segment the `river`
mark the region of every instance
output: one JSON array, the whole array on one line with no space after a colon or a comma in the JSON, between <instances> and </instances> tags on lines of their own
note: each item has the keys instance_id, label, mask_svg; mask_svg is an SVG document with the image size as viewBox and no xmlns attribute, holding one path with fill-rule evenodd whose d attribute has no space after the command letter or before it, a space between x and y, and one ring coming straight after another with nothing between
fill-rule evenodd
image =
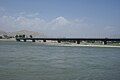
<instances>
[{"instance_id":1,"label":"river","mask_svg":"<svg viewBox=\"0 0 120 80\"><path fill-rule=\"evenodd\" d=\"M120 80L120 48L114 48L90 47L85 47L75 46L77 47L71 46L61 46L47 45L29 42L23 42L5 41L0 41L0 80Z\"/></svg>"}]
</instances>

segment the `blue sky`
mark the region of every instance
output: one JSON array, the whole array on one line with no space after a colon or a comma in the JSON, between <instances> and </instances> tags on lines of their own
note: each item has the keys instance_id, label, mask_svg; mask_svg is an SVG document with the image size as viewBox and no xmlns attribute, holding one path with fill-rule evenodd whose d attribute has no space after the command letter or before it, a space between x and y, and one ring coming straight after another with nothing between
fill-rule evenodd
<instances>
[{"instance_id":1,"label":"blue sky","mask_svg":"<svg viewBox=\"0 0 120 80\"><path fill-rule=\"evenodd\" d=\"M104 37L114 35L120 35L120 31L119 33L120 27L120 0L0 0L0 12L1 22L0 26L2 30L12 31L24 29L28 29L37 31L40 31L44 33L53 35L53 34L57 33L59 34L53 36L62 36L63 38L63 34L66 38L66 36L71 37L86 37L90 36L92 37L96 37L99 35L100 37ZM33 29L32 28L32 24L29 24L31 20L33 20L35 21L31 21L36 25L40 24L43 27L39 27L37 26ZM24 25L22 26L23 23L17 22L21 27L22 25L21 29L16 23L16 20L19 20L17 19L25 20L21 22L24 22ZM8 25L12 24L11 27L4 25L8 20L11 20L11 23L8 23ZM33 19L37 19L36 18L41 20L37 21ZM25 21L28 20L25 25ZM64 23L66 25L60 25ZM53 25L55 27L49 27ZM4 20L6 19L5 16L7 17L7 20ZM14 20L11 19L14 18ZM68 32L65 31L68 30ZM5 19L3 20L4 17ZM50 26L47 25L49 24ZM67 35L70 34L72 35ZM82 36L81 34L82 32Z\"/></svg>"}]
</instances>

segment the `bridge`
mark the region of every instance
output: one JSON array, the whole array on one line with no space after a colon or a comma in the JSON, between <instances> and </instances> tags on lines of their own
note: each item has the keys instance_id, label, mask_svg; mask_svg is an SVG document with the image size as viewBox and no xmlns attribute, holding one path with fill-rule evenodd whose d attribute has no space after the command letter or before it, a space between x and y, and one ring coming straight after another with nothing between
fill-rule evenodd
<instances>
[{"instance_id":1,"label":"bridge","mask_svg":"<svg viewBox=\"0 0 120 80\"><path fill-rule=\"evenodd\" d=\"M43 40L43 42L47 42L45 41L50 40L57 41L59 43L61 43L63 41L71 41L75 43L80 44L81 41L102 41L104 44L105 46L107 43L108 42L120 42L120 38L16 38L16 41L22 41L26 42L28 40L32 40L30 41L35 42L37 40Z\"/></svg>"}]
</instances>

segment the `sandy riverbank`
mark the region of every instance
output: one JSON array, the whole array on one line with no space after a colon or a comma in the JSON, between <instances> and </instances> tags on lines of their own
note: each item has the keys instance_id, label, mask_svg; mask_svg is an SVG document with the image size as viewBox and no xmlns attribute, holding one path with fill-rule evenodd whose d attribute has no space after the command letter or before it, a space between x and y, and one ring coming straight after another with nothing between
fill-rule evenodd
<instances>
[{"instance_id":1,"label":"sandy riverbank","mask_svg":"<svg viewBox=\"0 0 120 80\"><path fill-rule=\"evenodd\" d=\"M12 38L8 39L0 39L0 41L16 41L16 39L15 38Z\"/></svg>"},{"instance_id":2,"label":"sandy riverbank","mask_svg":"<svg viewBox=\"0 0 120 80\"><path fill-rule=\"evenodd\" d=\"M76 46L87 47L116 47L120 48L120 45L107 45L97 44L83 43L79 44L75 43L67 43L69 42L65 43L65 42L60 43L51 41L46 41L48 42L36 42L36 44L41 44L48 45L61 46L74 46L72 47Z\"/></svg>"}]
</instances>

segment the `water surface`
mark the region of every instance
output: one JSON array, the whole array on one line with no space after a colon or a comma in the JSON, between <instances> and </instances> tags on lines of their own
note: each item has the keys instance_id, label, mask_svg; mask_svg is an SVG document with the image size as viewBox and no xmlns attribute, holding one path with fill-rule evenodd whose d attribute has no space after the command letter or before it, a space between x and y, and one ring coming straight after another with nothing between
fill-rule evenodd
<instances>
[{"instance_id":1,"label":"water surface","mask_svg":"<svg viewBox=\"0 0 120 80\"><path fill-rule=\"evenodd\" d=\"M71 47L57 46L38 44L30 42L17 42L1 41L0 44L0 80L120 80L120 48L106 48L88 47Z\"/></svg>"}]
</instances>

